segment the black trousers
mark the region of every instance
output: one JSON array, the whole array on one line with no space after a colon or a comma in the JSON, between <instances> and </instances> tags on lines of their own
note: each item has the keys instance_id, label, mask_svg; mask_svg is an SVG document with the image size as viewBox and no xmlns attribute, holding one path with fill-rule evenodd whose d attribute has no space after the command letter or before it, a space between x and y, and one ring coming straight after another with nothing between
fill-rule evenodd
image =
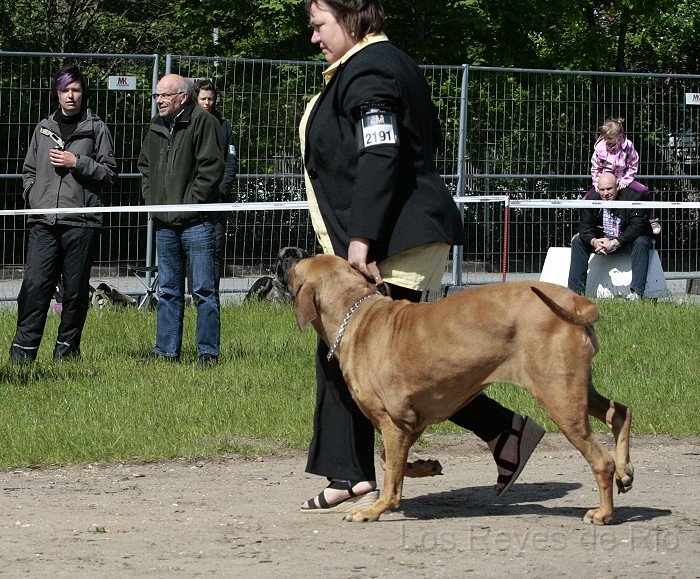
<instances>
[{"instance_id":1,"label":"black trousers","mask_svg":"<svg viewBox=\"0 0 700 579\"><path fill-rule=\"evenodd\" d=\"M98 228L36 224L30 228L26 267L18 299L18 317L17 328L10 353L12 360L35 359L43 336L48 310L59 279L63 278L63 307L53 356L75 355L79 353L82 333L89 306L89 277L99 233Z\"/></svg>"},{"instance_id":2,"label":"black trousers","mask_svg":"<svg viewBox=\"0 0 700 579\"><path fill-rule=\"evenodd\" d=\"M632 244L618 249L613 253L628 252L631 256L632 278L630 289L639 295L644 296L649 263L649 250L653 248L653 241L651 237L642 235L633 240ZM587 279L588 264L590 255L594 252L594 248L588 243L584 243L580 235L572 238L571 251L571 258L568 282L568 287L573 291L582 295L585 294Z\"/></svg>"},{"instance_id":3,"label":"black trousers","mask_svg":"<svg viewBox=\"0 0 700 579\"><path fill-rule=\"evenodd\" d=\"M367 419L353 400L336 359L329 362L326 357L330 348L319 338L316 352L317 396L313 424L313 435L309 449L306 472L327 477L355 481L376 480L374 461L374 429L372 423ZM485 395L480 394L449 418L452 422L474 433L487 443L504 431L511 428L514 413ZM391 294L394 299L408 299L416 303L420 300L421 292L391 285Z\"/></svg>"}]
</instances>

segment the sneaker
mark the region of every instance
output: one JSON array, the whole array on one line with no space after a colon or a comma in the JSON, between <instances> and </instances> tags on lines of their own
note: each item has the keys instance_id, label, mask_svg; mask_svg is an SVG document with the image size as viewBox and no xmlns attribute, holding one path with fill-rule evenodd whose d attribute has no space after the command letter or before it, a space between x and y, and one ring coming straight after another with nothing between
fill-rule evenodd
<instances>
[{"instance_id":1,"label":"sneaker","mask_svg":"<svg viewBox=\"0 0 700 579\"><path fill-rule=\"evenodd\" d=\"M628 301L639 301L642 297L637 293L633 291L631 291L626 297L627 302Z\"/></svg>"},{"instance_id":2,"label":"sneaker","mask_svg":"<svg viewBox=\"0 0 700 579\"><path fill-rule=\"evenodd\" d=\"M218 364L218 356L210 354L203 354L199 356L199 366L202 367L212 366Z\"/></svg>"},{"instance_id":3,"label":"sneaker","mask_svg":"<svg viewBox=\"0 0 700 579\"><path fill-rule=\"evenodd\" d=\"M660 223L658 219L652 219L654 220L650 220L652 231L654 235L658 235L660 234L662 229Z\"/></svg>"}]
</instances>

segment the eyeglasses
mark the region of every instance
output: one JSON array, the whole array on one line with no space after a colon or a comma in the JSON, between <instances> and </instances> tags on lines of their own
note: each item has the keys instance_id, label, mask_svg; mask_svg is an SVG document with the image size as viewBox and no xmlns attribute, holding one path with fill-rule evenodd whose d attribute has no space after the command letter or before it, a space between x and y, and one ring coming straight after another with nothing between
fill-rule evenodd
<instances>
[{"instance_id":1,"label":"eyeglasses","mask_svg":"<svg viewBox=\"0 0 700 579\"><path fill-rule=\"evenodd\" d=\"M156 100L159 98L171 98L179 94L185 94L183 90L179 92L169 93L153 93L152 96L153 99Z\"/></svg>"}]
</instances>

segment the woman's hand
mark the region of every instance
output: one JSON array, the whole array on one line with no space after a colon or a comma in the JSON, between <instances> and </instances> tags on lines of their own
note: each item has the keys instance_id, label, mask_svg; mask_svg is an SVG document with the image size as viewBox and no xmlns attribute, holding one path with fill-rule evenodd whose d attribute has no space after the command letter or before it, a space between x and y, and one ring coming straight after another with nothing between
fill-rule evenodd
<instances>
[{"instance_id":1,"label":"woman's hand","mask_svg":"<svg viewBox=\"0 0 700 579\"><path fill-rule=\"evenodd\" d=\"M367 279L373 283L376 282L375 277L368 267L367 258L369 251L370 240L366 238L352 237L351 238L348 250L348 261L352 267L364 275Z\"/></svg>"},{"instance_id":2,"label":"woman's hand","mask_svg":"<svg viewBox=\"0 0 700 579\"><path fill-rule=\"evenodd\" d=\"M75 168L77 164L77 158L73 153L59 149L51 149L49 152L50 164L55 167L62 167L70 169Z\"/></svg>"}]
</instances>

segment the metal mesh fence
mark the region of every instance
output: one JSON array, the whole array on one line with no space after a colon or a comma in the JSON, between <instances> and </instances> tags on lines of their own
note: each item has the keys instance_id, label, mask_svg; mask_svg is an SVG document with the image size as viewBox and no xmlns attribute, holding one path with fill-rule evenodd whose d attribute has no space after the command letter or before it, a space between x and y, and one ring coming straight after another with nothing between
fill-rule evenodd
<instances>
[{"instance_id":1,"label":"metal mesh fence","mask_svg":"<svg viewBox=\"0 0 700 579\"><path fill-rule=\"evenodd\" d=\"M513 199L577 199L590 187L589 164L597 128L607 116L624 116L627 133L642 156L639 180L648 185L657 201L697 201L700 197L699 163L700 106L685 105L684 95L697 87L700 76L572 72L472 67L424 66L425 73L444 133L436 162L439 170L454 195L481 196L508 195ZM301 159L297 129L307 101L322 89L323 62L276 61L168 55L164 68L155 55L64 55L0 53L0 208L22 207L19 173L34 126L57 106L48 99L52 76L67 59L81 66L89 81L91 108L106 121L114 136L120 177L105 197L108 205L140 205L140 182L135 165L153 108L150 96L160 73L176 72L189 78L212 78L220 94L218 109L232 124L239 161L239 175L234 190L234 202L295 201L304 198ZM502 203L469 203L463 205L467 243L457 263L463 262L466 281L499 281L502 270L514 273L539 272L549 246L568 246L578 217L576 209L512 207L509 213L507 248L504 252L505 223ZM253 209L230 214L225 259L225 278L267 273L280 247L295 245L314 252L315 241L306 210L292 209L269 211ZM146 213L116 213L106 215L96 275L125 275L125 264L147 261ZM666 208L656 211L664 226L657 246L666 270L699 272L699 216L697 210ZM18 279L24 261L25 217L3 216L1 279ZM107 79L111 75L135 75L138 87L133 91L108 91Z\"/></svg>"},{"instance_id":2,"label":"metal mesh fence","mask_svg":"<svg viewBox=\"0 0 700 579\"><path fill-rule=\"evenodd\" d=\"M166 70L191 79L208 78L213 80L219 94L218 109L231 123L239 159L239 172L234 200L241 202L274 201L295 201L305 198L302 171L302 153L299 149L298 127L306 105L310 98L322 90L322 72L326 65L320 62L278 61L169 55L166 62ZM273 262L280 247L295 245L313 251L315 242L307 211L270 215L266 210L232 214L229 221L225 261L230 272L262 273ZM456 193L458 155L461 67L424 67L434 102L438 108L444 132L437 166L452 189Z\"/></svg>"},{"instance_id":3,"label":"metal mesh fence","mask_svg":"<svg viewBox=\"0 0 700 579\"><path fill-rule=\"evenodd\" d=\"M114 138L119 177L105 195L105 203L111 205L137 205L141 202L140 179L136 166L142 140L152 114L151 96L154 73L157 69L157 57L153 55L103 55L24 53L0 53L0 207L8 209L23 208L21 170L30 140L37 122L59 108L50 95L53 77L62 65L77 64L86 78L88 89L88 107L105 121ZM127 263L144 262L146 253L146 214L134 213L106 214L95 270L97 274L125 274ZM26 219L22 216L0 217L2 225L2 258L1 279L17 279L24 262L26 243ZM136 76L136 91L108 90L108 78L112 75Z\"/></svg>"},{"instance_id":4,"label":"metal mesh fence","mask_svg":"<svg viewBox=\"0 0 700 579\"><path fill-rule=\"evenodd\" d=\"M685 94L696 90L700 76L573 72L469 67L466 134L467 194L485 195L506 194L515 199L578 199L591 187L590 161L599 126L609 117L623 117L626 134L633 142L641 158L638 179L650 188L655 201L697 201L700 197L700 106L685 105ZM572 210L530 209L511 212L508 269L515 272L539 271L548 247L569 245L578 213ZM663 230L657 246L666 269L682 271L700 270L698 212L664 209L654 212L662 221ZM486 205L472 208L485 214L467 215L468 253L484 252L484 260L497 270L501 268L502 225Z\"/></svg>"},{"instance_id":5,"label":"metal mesh fence","mask_svg":"<svg viewBox=\"0 0 700 579\"><path fill-rule=\"evenodd\" d=\"M232 200L239 202L292 201L303 199L303 182L297 129L307 101L322 88L321 63L206 58L189 56L168 56L165 70L193 79L208 78L213 80L219 94L218 110L231 124L239 161L239 173ZM312 252L315 238L306 211L286 211L282 212L250 211L229 215L225 261L227 272L234 275L241 273L259 274L264 272L274 260L279 248L287 246L301 246Z\"/></svg>"}]
</instances>

